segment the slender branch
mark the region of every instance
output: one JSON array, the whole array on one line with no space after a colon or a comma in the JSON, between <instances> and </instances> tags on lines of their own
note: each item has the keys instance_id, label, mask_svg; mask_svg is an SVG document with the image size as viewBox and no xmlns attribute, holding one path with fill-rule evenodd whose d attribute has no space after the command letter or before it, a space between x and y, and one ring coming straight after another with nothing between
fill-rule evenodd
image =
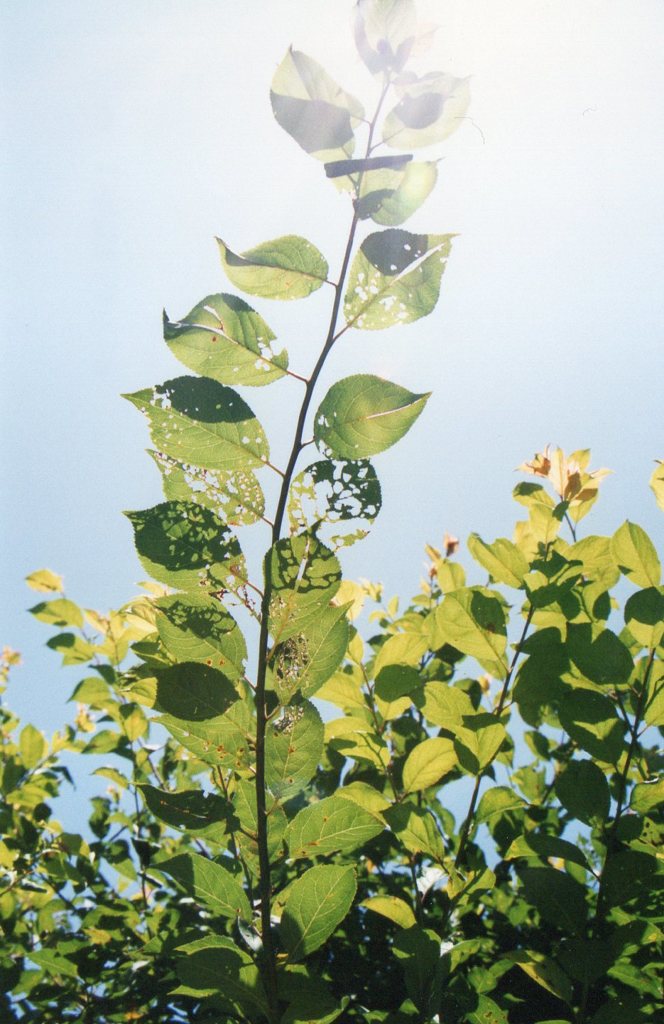
<instances>
[{"instance_id":1,"label":"slender branch","mask_svg":"<svg viewBox=\"0 0 664 1024\"><path fill-rule=\"evenodd\" d=\"M275 952L271 929L271 886L265 782L265 744L267 720L266 693L266 678L268 663L269 631L269 614L273 588L269 553L265 563L265 587L262 600L257 673L255 693L256 723L255 761L256 767L257 840L259 865L259 879L258 886L261 908L261 933L263 945L266 991L270 1018L275 1023L278 1017L278 999ZM340 310L344 285L350 263L359 216L354 208L338 281L334 286L334 299L326 339L306 387L297 421L290 455L285 471L281 474L283 478L273 523L271 548L280 540L290 485L298 458L303 446L303 435L309 409L320 373L335 342L335 333ZM373 135L381 108L391 84L386 80L370 127L367 144L367 157L371 151ZM362 180L360 176L357 189L358 193Z\"/></svg>"},{"instance_id":2,"label":"slender branch","mask_svg":"<svg viewBox=\"0 0 664 1024\"><path fill-rule=\"evenodd\" d=\"M534 605L530 604L521 636L516 646L500 695L498 702L492 713L496 717L500 716L506 703L511 682L518 659L535 611ZM455 859L455 868L461 864L474 816L481 782L496 755L489 761L477 775L471 799L460 837L459 846Z\"/></svg>"},{"instance_id":3,"label":"slender branch","mask_svg":"<svg viewBox=\"0 0 664 1024\"><path fill-rule=\"evenodd\" d=\"M615 835L624 807L628 777L638 740L638 733L647 695L650 675L655 657L655 647L650 649L644 675L641 691L639 695L632 728L630 742L623 770L620 777L616 813L611 828L611 834Z\"/></svg>"}]
</instances>

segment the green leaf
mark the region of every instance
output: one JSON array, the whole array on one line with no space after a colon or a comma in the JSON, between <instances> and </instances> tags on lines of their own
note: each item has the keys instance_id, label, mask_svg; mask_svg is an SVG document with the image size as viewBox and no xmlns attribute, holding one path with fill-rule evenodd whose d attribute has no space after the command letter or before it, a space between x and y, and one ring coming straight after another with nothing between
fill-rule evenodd
<instances>
[{"instance_id":1,"label":"green leaf","mask_svg":"<svg viewBox=\"0 0 664 1024\"><path fill-rule=\"evenodd\" d=\"M452 235L432 235L414 234L402 229L390 228L367 236L356 253L349 274L347 290L344 299L344 315L348 326L370 330L376 330L412 322L432 312L438 300L441 280L451 248Z\"/></svg>"},{"instance_id":2,"label":"green leaf","mask_svg":"<svg viewBox=\"0 0 664 1024\"><path fill-rule=\"evenodd\" d=\"M171 322L164 312L164 338L175 357L195 372L224 384L256 386L267 384L283 376L288 366L288 358L285 351L275 355L269 343L276 337L263 319L243 300L231 294L222 293L208 296L195 306L181 321Z\"/></svg>"},{"instance_id":3,"label":"green leaf","mask_svg":"<svg viewBox=\"0 0 664 1024\"><path fill-rule=\"evenodd\" d=\"M342 459L361 459L378 454L390 447L403 437L423 410L430 393L415 394L400 386L371 375L361 374L345 378L333 384L319 407L314 423L314 436L320 451Z\"/></svg>"},{"instance_id":4,"label":"green leaf","mask_svg":"<svg viewBox=\"0 0 664 1024\"><path fill-rule=\"evenodd\" d=\"M605 629L594 636L591 624L587 623L571 624L567 628L567 649L572 660L583 675L592 682L616 686L627 682L633 670L633 661L628 649L611 630Z\"/></svg>"},{"instance_id":5,"label":"green leaf","mask_svg":"<svg viewBox=\"0 0 664 1024\"><path fill-rule=\"evenodd\" d=\"M269 446L264 432L251 409L235 391L207 378L179 377L157 386L124 396L148 417L152 440L159 451L180 461L213 470L231 471L259 468L269 459Z\"/></svg>"},{"instance_id":6,"label":"green leaf","mask_svg":"<svg viewBox=\"0 0 664 1024\"><path fill-rule=\"evenodd\" d=\"M319 865L309 869L292 884L280 924L280 937L288 953L289 961L296 961L316 950L328 939L350 910L356 891L356 882L353 868L328 865Z\"/></svg>"},{"instance_id":7,"label":"green leaf","mask_svg":"<svg viewBox=\"0 0 664 1024\"><path fill-rule=\"evenodd\" d=\"M62 655L62 664L66 666L85 663L91 660L97 653L97 648L76 634L65 632L52 637L46 642L46 646Z\"/></svg>"},{"instance_id":8,"label":"green leaf","mask_svg":"<svg viewBox=\"0 0 664 1024\"><path fill-rule=\"evenodd\" d=\"M646 588L651 586L658 587L661 581L661 566L654 545L643 529L636 524L626 521L614 534L611 543L613 556L623 574L639 587Z\"/></svg>"},{"instance_id":9,"label":"green leaf","mask_svg":"<svg viewBox=\"0 0 664 1024\"><path fill-rule=\"evenodd\" d=\"M453 732L463 724L464 716L473 715L475 711L469 695L457 687L438 681L433 681L426 684L423 691L423 701L415 701L429 723Z\"/></svg>"},{"instance_id":10,"label":"green leaf","mask_svg":"<svg viewBox=\"0 0 664 1024\"><path fill-rule=\"evenodd\" d=\"M561 724L571 737L584 750L600 761L617 764L623 750L623 741L624 725L610 700L601 694L586 689L576 689L564 695L559 706L559 715Z\"/></svg>"},{"instance_id":11,"label":"green leaf","mask_svg":"<svg viewBox=\"0 0 664 1024\"><path fill-rule=\"evenodd\" d=\"M572 986L569 979L556 962L541 952L533 950L523 950L508 954L507 959L517 966L535 982L558 998L571 1005L573 994Z\"/></svg>"},{"instance_id":12,"label":"green leaf","mask_svg":"<svg viewBox=\"0 0 664 1024\"><path fill-rule=\"evenodd\" d=\"M388 668L396 666L415 668L419 666L420 660L427 650L427 639L423 634L413 633L398 633L387 637L380 649L374 662L373 673L376 680ZM415 686L415 680L412 673L406 673L407 679Z\"/></svg>"},{"instance_id":13,"label":"green leaf","mask_svg":"<svg viewBox=\"0 0 664 1024\"><path fill-rule=\"evenodd\" d=\"M408 929L416 925L416 918L410 906L401 899L395 896L379 895L364 900L360 905L392 921L401 928Z\"/></svg>"},{"instance_id":14,"label":"green leaf","mask_svg":"<svg viewBox=\"0 0 664 1024\"><path fill-rule=\"evenodd\" d=\"M61 598L45 602L41 602L29 609L30 613L42 622L59 627L69 626L82 628L84 623L83 613L75 603L67 599Z\"/></svg>"},{"instance_id":15,"label":"green leaf","mask_svg":"<svg viewBox=\"0 0 664 1024\"><path fill-rule=\"evenodd\" d=\"M285 837L292 859L312 858L338 852L347 853L366 843L384 829L373 815L354 802L335 795L304 807L290 823Z\"/></svg>"},{"instance_id":16,"label":"green leaf","mask_svg":"<svg viewBox=\"0 0 664 1024\"><path fill-rule=\"evenodd\" d=\"M219 518L210 510L190 502L171 501L159 504L150 509L126 513L133 526L138 557L145 570L158 581L183 590L207 591L235 590L242 586L246 578L246 567L237 539Z\"/></svg>"},{"instance_id":17,"label":"green leaf","mask_svg":"<svg viewBox=\"0 0 664 1024\"><path fill-rule=\"evenodd\" d=\"M345 995L339 1002L332 996L324 982L310 972L303 964L290 964L280 971L278 977L278 988L280 1000L289 1004L286 1010L281 1016L279 1024L330 1024L340 1016L349 1001Z\"/></svg>"},{"instance_id":18,"label":"green leaf","mask_svg":"<svg viewBox=\"0 0 664 1024\"><path fill-rule=\"evenodd\" d=\"M335 547L346 546L365 536L381 508L381 491L379 482L371 463L366 460L349 461L324 459L311 464L293 480L289 493L288 511L292 532L298 532L310 528L319 535L322 527L326 528L324 538ZM353 532L331 533L339 529L339 524L358 520L366 524L367 529L357 529Z\"/></svg>"},{"instance_id":19,"label":"green leaf","mask_svg":"<svg viewBox=\"0 0 664 1024\"><path fill-rule=\"evenodd\" d=\"M537 857L545 859L550 857L557 858L579 865L589 871L588 859L579 847L568 841L545 833L535 834L530 832L518 837L513 841L504 856L505 861L520 857L532 858Z\"/></svg>"},{"instance_id":20,"label":"green leaf","mask_svg":"<svg viewBox=\"0 0 664 1024\"><path fill-rule=\"evenodd\" d=\"M268 1007L259 970L249 955L227 938L220 936L208 935L178 948L177 953L182 955L175 966L182 985L173 992L197 996L220 994L233 1005L268 1015Z\"/></svg>"},{"instance_id":21,"label":"green leaf","mask_svg":"<svg viewBox=\"0 0 664 1024\"><path fill-rule=\"evenodd\" d=\"M341 580L341 567L334 553L308 531L291 538L279 540L268 552L265 563L265 576L272 584L272 599L270 607L270 631L276 644L302 631L314 617L327 607L339 588Z\"/></svg>"},{"instance_id":22,"label":"green leaf","mask_svg":"<svg viewBox=\"0 0 664 1024\"><path fill-rule=\"evenodd\" d=\"M64 584L61 576L47 569L43 569L34 572L25 577L26 584L32 589L38 592L51 593L63 592L64 588Z\"/></svg>"},{"instance_id":23,"label":"green leaf","mask_svg":"<svg viewBox=\"0 0 664 1024\"><path fill-rule=\"evenodd\" d=\"M453 740L435 737L426 739L413 748L407 758L403 770L403 784L404 792L411 793L426 789L437 782L456 767L458 759Z\"/></svg>"},{"instance_id":24,"label":"green leaf","mask_svg":"<svg viewBox=\"0 0 664 1024\"><path fill-rule=\"evenodd\" d=\"M450 644L467 655L476 658L482 667L496 678L504 679L507 673L506 651L507 637L505 614L499 595L484 588L474 587L460 589L446 595L442 602L429 617L431 644L434 649Z\"/></svg>"},{"instance_id":25,"label":"green leaf","mask_svg":"<svg viewBox=\"0 0 664 1024\"><path fill-rule=\"evenodd\" d=\"M647 782L635 785L631 795L630 804L630 808L634 811L640 814L648 814L655 808L664 804L664 777Z\"/></svg>"},{"instance_id":26,"label":"green leaf","mask_svg":"<svg viewBox=\"0 0 664 1024\"><path fill-rule=\"evenodd\" d=\"M355 145L354 129L364 115L362 105L339 86L315 60L300 51L290 48L274 75L270 95L274 116L282 128L308 153L323 161L338 159L352 155Z\"/></svg>"},{"instance_id":27,"label":"green leaf","mask_svg":"<svg viewBox=\"0 0 664 1024\"><path fill-rule=\"evenodd\" d=\"M150 812L161 822L180 831L185 831L214 842L222 842L229 831L229 804L216 794L206 793L199 789L173 792L164 791L148 784L140 784L138 787Z\"/></svg>"},{"instance_id":28,"label":"green leaf","mask_svg":"<svg viewBox=\"0 0 664 1024\"><path fill-rule=\"evenodd\" d=\"M431 815L424 809L411 802L406 800L385 810L383 816L388 826L406 848L413 853L424 853L440 863L444 860L445 850L441 836Z\"/></svg>"},{"instance_id":29,"label":"green leaf","mask_svg":"<svg viewBox=\"0 0 664 1024\"><path fill-rule=\"evenodd\" d=\"M339 788L335 795L353 802L362 807L381 820L380 816L382 812L390 806L389 801L384 797L382 793L369 784L357 781L349 783Z\"/></svg>"},{"instance_id":30,"label":"green leaf","mask_svg":"<svg viewBox=\"0 0 664 1024\"><path fill-rule=\"evenodd\" d=\"M78 969L71 959L63 955L56 949L45 948L27 953L29 960L36 964L50 975L57 977L65 977L74 979L80 981Z\"/></svg>"},{"instance_id":31,"label":"green leaf","mask_svg":"<svg viewBox=\"0 0 664 1024\"><path fill-rule=\"evenodd\" d=\"M650 478L650 486L655 496L656 501L660 509L664 510L664 462L658 460L658 463Z\"/></svg>"},{"instance_id":32,"label":"green leaf","mask_svg":"<svg viewBox=\"0 0 664 1024\"><path fill-rule=\"evenodd\" d=\"M471 533L468 539L467 546L472 557L484 567L495 581L518 589L522 587L524 577L529 571L528 562L521 550L512 542L504 538L499 538L491 544L486 544L477 533Z\"/></svg>"},{"instance_id":33,"label":"green leaf","mask_svg":"<svg viewBox=\"0 0 664 1024\"><path fill-rule=\"evenodd\" d=\"M187 721L168 715L162 715L155 720L169 731L178 743L206 763L216 766L238 770L246 768L250 761L250 745L254 724L251 711L244 701L238 700L231 706L226 714L201 720Z\"/></svg>"},{"instance_id":34,"label":"green leaf","mask_svg":"<svg viewBox=\"0 0 664 1024\"><path fill-rule=\"evenodd\" d=\"M393 951L403 968L407 992L415 1004L422 1012L422 1020L430 1020L440 1004L442 975L441 968L441 946L439 937L433 931L416 926L398 933L392 944Z\"/></svg>"},{"instance_id":35,"label":"green leaf","mask_svg":"<svg viewBox=\"0 0 664 1024\"><path fill-rule=\"evenodd\" d=\"M556 781L555 787L556 795L565 809L576 818L590 825L601 824L608 818L610 807L610 794L607 780L603 772L590 760L570 761Z\"/></svg>"},{"instance_id":36,"label":"green leaf","mask_svg":"<svg viewBox=\"0 0 664 1024\"><path fill-rule=\"evenodd\" d=\"M19 739L19 752L24 765L28 769L34 768L48 752L48 745L42 733L31 724L27 724L21 731Z\"/></svg>"},{"instance_id":37,"label":"green leaf","mask_svg":"<svg viewBox=\"0 0 664 1024\"><path fill-rule=\"evenodd\" d=\"M584 928L588 912L584 887L564 872L551 868L530 867L521 869L519 873L524 889L526 900L535 906L544 920L562 929L568 934L578 934Z\"/></svg>"},{"instance_id":38,"label":"green leaf","mask_svg":"<svg viewBox=\"0 0 664 1024\"><path fill-rule=\"evenodd\" d=\"M253 917L251 907L244 891L227 868L221 864L195 853L185 853L166 860L159 860L153 864L154 869L164 873L175 880L188 893L213 913L218 916L234 918L239 917L250 923Z\"/></svg>"},{"instance_id":39,"label":"green leaf","mask_svg":"<svg viewBox=\"0 0 664 1024\"><path fill-rule=\"evenodd\" d=\"M644 647L653 648L659 645L664 635L664 592L661 588L649 587L631 595L625 604L625 622L630 634Z\"/></svg>"},{"instance_id":40,"label":"green leaf","mask_svg":"<svg viewBox=\"0 0 664 1024\"><path fill-rule=\"evenodd\" d=\"M496 786L486 791L481 798L476 811L475 819L477 824L487 824L492 823L494 819L513 812L523 810L525 806L524 801L512 790L506 787Z\"/></svg>"},{"instance_id":41,"label":"green leaf","mask_svg":"<svg viewBox=\"0 0 664 1024\"><path fill-rule=\"evenodd\" d=\"M419 148L443 141L462 123L470 102L469 79L456 77L446 73L432 72L419 77L412 75L398 89L401 99L387 115L383 124L383 140L388 146L404 149Z\"/></svg>"},{"instance_id":42,"label":"green leaf","mask_svg":"<svg viewBox=\"0 0 664 1024\"><path fill-rule=\"evenodd\" d=\"M235 620L219 601L205 594L194 593L186 595L176 594L160 598L154 603L159 612L156 622L160 638L167 651L179 661L198 662L223 670L225 676L234 681L243 676L247 650L244 638Z\"/></svg>"},{"instance_id":43,"label":"green leaf","mask_svg":"<svg viewBox=\"0 0 664 1024\"><path fill-rule=\"evenodd\" d=\"M371 73L375 75L391 71L401 72L416 41L416 8L413 0L358 0L355 13L354 33L356 45L361 58Z\"/></svg>"},{"instance_id":44,"label":"green leaf","mask_svg":"<svg viewBox=\"0 0 664 1024\"><path fill-rule=\"evenodd\" d=\"M147 450L161 472L164 493L167 500L194 502L210 509L229 525L246 525L259 521L265 512L265 498L257 478L252 471L234 470L213 470L180 462L160 452Z\"/></svg>"},{"instance_id":45,"label":"green leaf","mask_svg":"<svg viewBox=\"0 0 664 1024\"><path fill-rule=\"evenodd\" d=\"M225 674L215 668L195 662L184 662L157 672L157 684L155 710L189 722L207 720L224 714L238 699L238 693L232 683Z\"/></svg>"},{"instance_id":46,"label":"green leaf","mask_svg":"<svg viewBox=\"0 0 664 1024\"><path fill-rule=\"evenodd\" d=\"M240 254L235 253L221 239L217 238L222 265L229 280L244 292L261 297L282 300L304 298L321 287L327 280L329 271L327 262L318 249L303 237L288 235L259 245Z\"/></svg>"},{"instance_id":47,"label":"green leaf","mask_svg":"<svg viewBox=\"0 0 664 1024\"><path fill-rule=\"evenodd\" d=\"M265 777L267 785L276 798L281 800L301 792L314 774L323 754L324 729L319 713L310 702L306 701L300 705L284 708L279 718L270 721L267 728L265 746Z\"/></svg>"},{"instance_id":48,"label":"green leaf","mask_svg":"<svg viewBox=\"0 0 664 1024\"><path fill-rule=\"evenodd\" d=\"M356 211L362 219L370 218L378 224L389 227L398 226L408 219L425 201L433 190L437 180L437 161L429 162L409 162L404 168L371 170L363 174L360 189L360 197L355 204Z\"/></svg>"},{"instance_id":49,"label":"green leaf","mask_svg":"<svg viewBox=\"0 0 664 1024\"><path fill-rule=\"evenodd\" d=\"M464 1020L464 1024L509 1024L507 1015L492 999L485 995L480 995L477 1006L467 1014Z\"/></svg>"},{"instance_id":50,"label":"green leaf","mask_svg":"<svg viewBox=\"0 0 664 1024\"><path fill-rule=\"evenodd\" d=\"M349 629L347 618L348 605L323 607L314 618L306 621L299 632L294 632L285 640L277 645L270 654L270 665L274 688L281 703L287 704L297 691L308 697L315 693L334 673L342 661L348 645Z\"/></svg>"},{"instance_id":51,"label":"green leaf","mask_svg":"<svg viewBox=\"0 0 664 1024\"><path fill-rule=\"evenodd\" d=\"M459 764L467 771L474 775L478 774L491 764L507 737L505 727L493 714L486 712L463 716L463 725L454 727L454 744Z\"/></svg>"}]
</instances>

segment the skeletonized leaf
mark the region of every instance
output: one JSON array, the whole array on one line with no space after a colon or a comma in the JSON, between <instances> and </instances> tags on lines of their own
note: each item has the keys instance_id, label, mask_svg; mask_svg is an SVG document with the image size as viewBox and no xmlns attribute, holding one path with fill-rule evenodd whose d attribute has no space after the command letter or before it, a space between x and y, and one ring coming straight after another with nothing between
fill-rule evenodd
<instances>
[{"instance_id":1,"label":"skeletonized leaf","mask_svg":"<svg viewBox=\"0 0 664 1024\"><path fill-rule=\"evenodd\" d=\"M321 800L302 809L290 823L286 835L290 856L294 859L311 858L337 852L347 853L367 842L382 831L382 826L375 817L354 802L334 795Z\"/></svg>"},{"instance_id":2,"label":"skeletonized leaf","mask_svg":"<svg viewBox=\"0 0 664 1024\"><path fill-rule=\"evenodd\" d=\"M299 960L319 948L346 916L352 904L356 891L356 882L353 868L328 865L320 865L311 868L293 883L281 920L280 935L291 961Z\"/></svg>"},{"instance_id":3,"label":"skeletonized leaf","mask_svg":"<svg viewBox=\"0 0 664 1024\"><path fill-rule=\"evenodd\" d=\"M285 708L280 717L268 724L265 745L265 773L267 786L278 799L285 799L301 791L314 774L323 754L324 729L319 713L311 703L307 701L300 705Z\"/></svg>"},{"instance_id":4,"label":"skeletonized leaf","mask_svg":"<svg viewBox=\"0 0 664 1024\"><path fill-rule=\"evenodd\" d=\"M265 501L262 489L253 470L212 470L190 464L183 463L160 452L147 450L161 472L164 493L167 500L191 501L209 508L229 525L244 525L256 522L264 515Z\"/></svg>"},{"instance_id":5,"label":"skeletonized leaf","mask_svg":"<svg viewBox=\"0 0 664 1024\"><path fill-rule=\"evenodd\" d=\"M246 581L246 566L237 539L220 519L210 510L191 502L170 501L146 510L126 513L133 526L138 557L145 570L158 581L182 590L213 591L239 588Z\"/></svg>"},{"instance_id":6,"label":"skeletonized leaf","mask_svg":"<svg viewBox=\"0 0 664 1024\"><path fill-rule=\"evenodd\" d=\"M452 235L419 235L397 228L389 228L383 231L371 234L365 238L355 256L350 270L347 289L344 299L344 315L348 325L361 329L375 330L412 322L432 312L439 297L441 279L451 248Z\"/></svg>"},{"instance_id":7,"label":"skeletonized leaf","mask_svg":"<svg viewBox=\"0 0 664 1024\"><path fill-rule=\"evenodd\" d=\"M274 688L281 703L287 704L298 690L304 696L311 696L332 676L343 660L348 644L349 628L347 618L348 605L322 607L314 617L307 618L299 631L291 632L289 636L274 647L270 655L270 666Z\"/></svg>"},{"instance_id":8,"label":"skeletonized leaf","mask_svg":"<svg viewBox=\"0 0 664 1024\"><path fill-rule=\"evenodd\" d=\"M403 437L420 414L430 394L415 394L402 387L372 375L361 374L345 378L333 384L319 407L314 424L314 436L320 451L341 459L362 459L383 452Z\"/></svg>"},{"instance_id":9,"label":"skeletonized leaf","mask_svg":"<svg viewBox=\"0 0 664 1024\"><path fill-rule=\"evenodd\" d=\"M308 153L323 161L339 159L352 155L355 145L354 129L364 115L362 105L338 85L316 61L304 53L290 48L274 75L270 95L274 116L282 128Z\"/></svg>"},{"instance_id":10,"label":"skeletonized leaf","mask_svg":"<svg viewBox=\"0 0 664 1024\"><path fill-rule=\"evenodd\" d=\"M271 548L266 557L265 574L272 584L272 599L270 607L270 631L276 643L300 632L312 618L326 608L338 590L341 579L341 569L337 556L310 532L305 532L296 536L280 540Z\"/></svg>"},{"instance_id":11,"label":"skeletonized leaf","mask_svg":"<svg viewBox=\"0 0 664 1024\"><path fill-rule=\"evenodd\" d=\"M260 297L283 300L303 298L320 288L328 278L329 268L326 260L317 248L303 237L288 235L259 245L238 255L219 238L218 242L222 264L229 280L243 291Z\"/></svg>"},{"instance_id":12,"label":"skeletonized leaf","mask_svg":"<svg viewBox=\"0 0 664 1024\"><path fill-rule=\"evenodd\" d=\"M229 471L259 468L269 457L269 447L264 431L250 408L236 392L208 378L179 377L158 386L124 396L148 417L152 441L160 451L182 462L215 470Z\"/></svg>"},{"instance_id":13,"label":"skeletonized leaf","mask_svg":"<svg viewBox=\"0 0 664 1024\"><path fill-rule=\"evenodd\" d=\"M315 462L302 471L293 481L289 494L288 512L292 531L297 532L310 528L327 540L335 547L346 546L365 536L381 508L381 488L374 469L369 460L356 460L352 461L323 459ZM338 532L341 523L356 521L367 526L352 532Z\"/></svg>"},{"instance_id":14,"label":"skeletonized leaf","mask_svg":"<svg viewBox=\"0 0 664 1024\"><path fill-rule=\"evenodd\" d=\"M213 913L220 916L234 918L239 917L248 922L252 922L252 911L248 900L242 888L227 868L221 864L195 853L184 853L169 859L155 862L153 867L171 877L198 901L202 903Z\"/></svg>"}]
</instances>

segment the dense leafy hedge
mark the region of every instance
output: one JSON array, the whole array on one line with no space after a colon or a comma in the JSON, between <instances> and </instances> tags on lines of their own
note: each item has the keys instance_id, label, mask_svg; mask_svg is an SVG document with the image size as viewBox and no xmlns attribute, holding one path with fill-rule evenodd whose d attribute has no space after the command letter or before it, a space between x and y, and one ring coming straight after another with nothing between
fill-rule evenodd
<instances>
[{"instance_id":1,"label":"dense leafy hedge","mask_svg":"<svg viewBox=\"0 0 664 1024\"><path fill-rule=\"evenodd\" d=\"M406 69L418 39L411 0L360 0L354 38L380 93L372 117L311 58L291 49L275 74L271 99L277 121L352 200L344 261L334 283L325 257L307 239L288 235L239 254L219 239L222 266L231 284L262 300L302 298L331 286L331 310L316 363L307 376L293 371L263 316L234 294L207 295L182 321L164 317L164 338L176 359L195 372L127 396L147 417L167 500L130 515L139 559L152 579L142 596L103 617L64 597L61 579L44 569L27 580L42 595L32 614L59 630L48 645L81 670L76 721L50 740L4 708L1 831L2 1011L7 1020L209 1022L439 1021L448 1024L611 1024L654 1019L663 1006L656 972L661 950L661 757L653 747L664 717L664 593L656 548L640 527L627 521L610 537L576 533L598 496L604 470L590 470L590 452L547 449L521 467L527 478L513 492L522 512L511 539L468 538L474 577L467 582L454 537L428 550L429 576L403 611L395 598L382 607L380 587L343 580L338 553L364 535L381 508L380 486L371 459L399 440L422 412L428 397L369 374L345 376L313 404L317 381L332 346L350 329L377 330L417 320L435 308L452 235L409 233L399 226L424 202L436 182L436 162L414 161L412 152L375 156L380 145L409 150L439 142L455 128L468 102L466 80ZM267 433L236 388L273 384L289 375L302 383L303 395L285 468L271 463ZM53 817L53 800L70 779L61 757L71 752L109 756L84 836L67 830ZM236 535L238 528L261 523L270 531L261 580L253 578ZM259 471L278 477L277 509L268 516ZM651 479L660 506L664 484L661 465ZM357 233L368 219L379 225L356 246ZM366 133L364 156L354 159L355 135ZM4 676L17 656L5 651Z\"/></svg>"}]
</instances>

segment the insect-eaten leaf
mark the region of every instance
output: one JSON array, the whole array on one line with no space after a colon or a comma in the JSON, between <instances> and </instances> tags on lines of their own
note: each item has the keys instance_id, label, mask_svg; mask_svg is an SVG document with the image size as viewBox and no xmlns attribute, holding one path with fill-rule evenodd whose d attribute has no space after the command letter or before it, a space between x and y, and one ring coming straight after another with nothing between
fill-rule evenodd
<instances>
[{"instance_id":1,"label":"insect-eaten leaf","mask_svg":"<svg viewBox=\"0 0 664 1024\"><path fill-rule=\"evenodd\" d=\"M368 460L338 460L324 459L311 464L294 479L290 489L288 511L292 531L298 533L309 528L334 548L348 546L366 535L381 508L381 487L373 467ZM361 525L353 531L340 529L340 524L357 522Z\"/></svg>"},{"instance_id":2,"label":"insect-eaten leaf","mask_svg":"<svg viewBox=\"0 0 664 1024\"><path fill-rule=\"evenodd\" d=\"M229 525L247 525L259 521L265 513L265 501L263 491L253 470L214 470L181 462L161 452L147 450L161 472L164 494L167 500L191 501L209 508Z\"/></svg>"}]
</instances>

